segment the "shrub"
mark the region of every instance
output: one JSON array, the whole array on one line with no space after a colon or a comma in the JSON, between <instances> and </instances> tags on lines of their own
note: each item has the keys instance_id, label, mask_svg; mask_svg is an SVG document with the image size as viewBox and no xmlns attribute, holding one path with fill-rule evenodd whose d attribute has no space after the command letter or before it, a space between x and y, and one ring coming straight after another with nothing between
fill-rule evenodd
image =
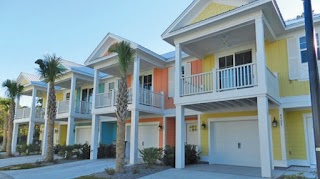
<instances>
[{"instance_id":1,"label":"shrub","mask_svg":"<svg viewBox=\"0 0 320 179\"><path fill-rule=\"evenodd\" d=\"M115 169L111 168L106 168L105 170L108 175L114 175L115 173Z\"/></svg>"},{"instance_id":2,"label":"shrub","mask_svg":"<svg viewBox=\"0 0 320 179\"><path fill-rule=\"evenodd\" d=\"M133 167L132 170L133 175L134 174L138 174L140 171L138 167Z\"/></svg>"},{"instance_id":3,"label":"shrub","mask_svg":"<svg viewBox=\"0 0 320 179\"><path fill-rule=\"evenodd\" d=\"M62 146L60 151L59 151L58 155L64 157L66 159L71 159L74 155L73 151L74 147L75 146Z\"/></svg>"},{"instance_id":4,"label":"shrub","mask_svg":"<svg viewBox=\"0 0 320 179\"><path fill-rule=\"evenodd\" d=\"M60 150L61 152L62 146L59 144L55 146L54 149L54 154L59 154Z\"/></svg>"},{"instance_id":5,"label":"shrub","mask_svg":"<svg viewBox=\"0 0 320 179\"><path fill-rule=\"evenodd\" d=\"M75 156L76 156L77 159L89 159L90 157L90 147L88 143L84 143L86 144L78 144L67 146L63 146L57 145L55 148L55 152L58 152L58 155L64 157L66 159L70 159Z\"/></svg>"},{"instance_id":6,"label":"shrub","mask_svg":"<svg viewBox=\"0 0 320 179\"><path fill-rule=\"evenodd\" d=\"M199 154L197 151L196 146L192 145L185 145L185 165L189 165L198 163L200 158ZM166 145L164 152L163 163L168 166L175 167L175 147L167 146Z\"/></svg>"},{"instance_id":7,"label":"shrub","mask_svg":"<svg viewBox=\"0 0 320 179\"><path fill-rule=\"evenodd\" d=\"M79 159L90 159L90 147L88 143L87 142L85 144L81 145L80 144L79 155L76 157Z\"/></svg>"},{"instance_id":8,"label":"shrub","mask_svg":"<svg viewBox=\"0 0 320 179\"><path fill-rule=\"evenodd\" d=\"M111 144L112 145L100 144L98 148L98 157L99 159L104 158L115 158L116 156L116 149L115 145Z\"/></svg>"},{"instance_id":9,"label":"shrub","mask_svg":"<svg viewBox=\"0 0 320 179\"><path fill-rule=\"evenodd\" d=\"M162 149L151 147L149 148L145 148L141 150L139 150L139 154L140 153L142 158L145 163L147 163L148 166L152 166L152 165L156 164L157 160L161 160L162 156Z\"/></svg>"},{"instance_id":10,"label":"shrub","mask_svg":"<svg viewBox=\"0 0 320 179\"><path fill-rule=\"evenodd\" d=\"M41 149L40 145L32 144L28 145L26 144L22 144L24 145L20 145L16 147L16 151L20 154L18 155L23 155L38 154L40 153L40 149Z\"/></svg>"},{"instance_id":11,"label":"shrub","mask_svg":"<svg viewBox=\"0 0 320 179\"><path fill-rule=\"evenodd\" d=\"M172 147L167 145L165 148L164 153L163 160L162 160L164 164L168 166L175 167L175 147Z\"/></svg>"}]
</instances>

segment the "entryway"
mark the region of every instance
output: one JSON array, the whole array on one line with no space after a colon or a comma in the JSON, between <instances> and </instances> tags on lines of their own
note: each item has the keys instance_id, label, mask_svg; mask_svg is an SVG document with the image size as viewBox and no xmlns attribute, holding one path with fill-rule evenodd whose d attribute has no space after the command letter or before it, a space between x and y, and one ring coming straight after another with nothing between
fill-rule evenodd
<instances>
[{"instance_id":1,"label":"entryway","mask_svg":"<svg viewBox=\"0 0 320 179\"><path fill-rule=\"evenodd\" d=\"M306 144L306 148L308 155L308 159L310 163L310 166L316 166L316 158L315 147L314 134L313 123L313 119L311 115L309 115L305 117L305 126Z\"/></svg>"}]
</instances>

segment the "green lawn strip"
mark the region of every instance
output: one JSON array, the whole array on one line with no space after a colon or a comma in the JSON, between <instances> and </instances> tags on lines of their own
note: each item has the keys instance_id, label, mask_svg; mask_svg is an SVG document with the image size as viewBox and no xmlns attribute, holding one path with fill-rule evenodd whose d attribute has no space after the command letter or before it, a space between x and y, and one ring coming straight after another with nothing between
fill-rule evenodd
<instances>
[{"instance_id":1,"label":"green lawn strip","mask_svg":"<svg viewBox=\"0 0 320 179\"><path fill-rule=\"evenodd\" d=\"M92 175L87 175L89 176L82 176L75 179L105 179L107 178L96 177Z\"/></svg>"},{"instance_id":2,"label":"green lawn strip","mask_svg":"<svg viewBox=\"0 0 320 179\"><path fill-rule=\"evenodd\" d=\"M13 170L19 170L26 169L37 168L46 166L48 165L44 165L35 163L27 163L23 164L20 164L14 165L3 167L0 168L0 171Z\"/></svg>"}]
</instances>

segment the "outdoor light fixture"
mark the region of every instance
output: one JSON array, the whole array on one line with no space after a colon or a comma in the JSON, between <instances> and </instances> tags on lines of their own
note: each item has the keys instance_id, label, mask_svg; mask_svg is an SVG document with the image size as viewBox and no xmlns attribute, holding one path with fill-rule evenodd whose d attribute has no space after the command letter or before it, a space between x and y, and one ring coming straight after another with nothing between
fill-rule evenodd
<instances>
[{"instance_id":1,"label":"outdoor light fixture","mask_svg":"<svg viewBox=\"0 0 320 179\"><path fill-rule=\"evenodd\" d=\"M206 124L204 123L203 122L201 126L203 130L204 129L206 128Z\"/></svg>"},{"instance_id":2,"label":"outdoor light fixture","mask_svg":"<svg viewBox=\"0 0 320 179\"><path fill-rule=\"evenodd\" d=\"M58 130L56 129L53 131L56 133L58 133Z\"/></svg>"},{"instance_id":3,"label":"outdoor light fixture","mask_svg":"<svg viewBox=\"0 0 320 179\"><path fill-rule=\"evenodd\" d=\"M278 122L274 116L274 120L272 121L272 125L273 127L277 127L278 126Z\"/></svg>"},{"instance_id":4,"label":"outdoor light fixture","mask_svg":"<svg viewBox=\"0 0 320 179\"><path fill-rule=\"evenodd\" d=\"M163 126L159 124L158 129L161 130L163 129Z\"/></svg>"}]
</instances>

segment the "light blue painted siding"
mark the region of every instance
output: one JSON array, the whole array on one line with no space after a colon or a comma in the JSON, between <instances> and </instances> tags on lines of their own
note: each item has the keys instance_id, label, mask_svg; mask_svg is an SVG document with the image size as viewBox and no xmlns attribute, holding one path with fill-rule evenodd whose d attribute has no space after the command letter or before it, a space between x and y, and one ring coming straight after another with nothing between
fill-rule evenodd
<instances>
[{"instance_id":1,"label":"light blue painted siding","mask_svg":"<svg viewBox=\"0 0 320 179\"><path fill-rule=\"evenodd\" d=\"M101 125L101 130L100 143L103 144L108 144L108 145L113 143L113 141L114 143L116 139L117 127L117 123L115 122L102 122Z\"/></svg>"}]
</instances>

